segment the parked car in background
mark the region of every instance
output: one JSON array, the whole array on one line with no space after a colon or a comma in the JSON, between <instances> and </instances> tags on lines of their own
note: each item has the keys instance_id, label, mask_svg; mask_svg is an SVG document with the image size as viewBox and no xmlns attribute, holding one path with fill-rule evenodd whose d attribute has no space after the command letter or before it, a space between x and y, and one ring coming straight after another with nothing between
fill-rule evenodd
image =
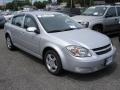
<instances>
[{"instance_id":1,"label":"parked car in background","mask_svg":"<svg viewBox=\"0 0 120 90\"><path fill-rule=\"evenodd\" d=\"M13 13L12 11L4 11L0 13L2 14L0 15L4 16L4 17L6 21L10 20L13 16L12 12Z\"/></svg>"},{"instance_id":2,"label":"parked car in background","mask_svg":"<svg viewBox=\"0 0 120 90\"><path fill-rule=\"evenodd\" d=\"M83 15L79 15L72 17L72 18L84 26L84 27L93 29L94 30L105 33L112 32L116 32L120 31L120 5L99 5L97 6L92 6L85 10L82 14Z\"/></svg>"},{"instance_id":3,"label":"parked car in background","mask_svg":"<svg viewBox=\"0 0 120 90\"><path fill-rule=\"evenodd\" d=\"M83 12L83 7L82 9L78 8L63 8L59 9L54 9L49 11L59 12L67 15L71 17L74 16L82 14L81 13L82 10Z\"/></svg>"},{"instance_id":4,"label":"parked car in background","mask_svg":"<svg viewBox=\"0 0 120 90\"><path fill-rule=\"evenodd\" d=\"M3 28L6 21L4 17L1 15L0 16L0 27L2 27Z\"/></svg>"},{"instance_id":5,"label":"parked car in background","mask_svg":"<svg viewBox=\"0 0 120 90\"><path fill-rule=\"evenodd\" d=\"M18 11L14 11L12 14L13 16L19 14L23 12L24 11L20 10Z\"/></svg>"},{"instance_id":6,"label":"parked car in background","mask_svg":"<svg viewBox=\"0 0 120 90\"><path fill-rule=\"evenodd\" d=\"M53 74L56 75L60 74L63 69L66 70L79 73L89 73L97 71L102 69L108 66L114 62L114 57L116 49L115 48L112 44L110 39L106 36L98 32L91 30L87 28L84 29L81 25L73 20L68 16L67 15L55 12L49 12L39 11L41 12L35 11L31 11L33 12L27 12L17 15L12 18L10 22L5 23L5 33L6 41L8 49L12 50L16 47L17 47L43 60L48 71Z\"/></svg>"}]
</instances>

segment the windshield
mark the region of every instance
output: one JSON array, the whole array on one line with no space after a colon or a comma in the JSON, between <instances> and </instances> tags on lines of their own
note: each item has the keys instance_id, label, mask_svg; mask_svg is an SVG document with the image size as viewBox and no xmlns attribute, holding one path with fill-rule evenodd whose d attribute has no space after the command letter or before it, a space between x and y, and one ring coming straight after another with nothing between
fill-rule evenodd
<instances>
[{"instance_id":1,"label":"windshield","mask_svg":"<svg viewBox=\"0 0 120 90\"><path fill-rule=\"evenodd\" d=\"M93 16L103 16L107 8L108 7L89 7L86 11L85 9L85 13L84 11L82 15Z\"/></svg>"},{"instance_id":2,"label":"windshield","mask_svg":"<svg viewBox=\"0 0 120 90\"><path fill-rule=\"evenodd\" d=\"M52 15L48 15L38 16L39 19L42 25L46 31L47 32L49 33L56 32L68 31L77 29L81 29L82 27L80 24L74 21L69 17L65 15L59 14L56 14Z\"/></svg>"}]
</instances>

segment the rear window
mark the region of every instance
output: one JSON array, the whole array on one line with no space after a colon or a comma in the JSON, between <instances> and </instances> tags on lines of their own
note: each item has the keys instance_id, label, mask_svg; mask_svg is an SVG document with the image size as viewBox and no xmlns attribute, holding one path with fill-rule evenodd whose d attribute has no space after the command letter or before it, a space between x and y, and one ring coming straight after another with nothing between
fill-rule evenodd
<instances>
[{"instance_id":1,"label":"rear window","mask_svg":"<svg viewBox=\"0 0 120 90\"><path fill-rule=\"evenodd\" d=\"M106 15L110 15L110 17L115 17L116 15L116 11L115 7L110 7L112 8L109 8L106 14Z\"/></svg>"},{"instance_id":2,"label":"rear window","mask_svg":"<svg viewBox=\"0 0 120 90\"><path fill-rule=\"evenodd\" d=\"M20 27L22 26L23 19L24 15L21 15L13 17L12 22L12 24Z\"/></svg>"}]
</instances>

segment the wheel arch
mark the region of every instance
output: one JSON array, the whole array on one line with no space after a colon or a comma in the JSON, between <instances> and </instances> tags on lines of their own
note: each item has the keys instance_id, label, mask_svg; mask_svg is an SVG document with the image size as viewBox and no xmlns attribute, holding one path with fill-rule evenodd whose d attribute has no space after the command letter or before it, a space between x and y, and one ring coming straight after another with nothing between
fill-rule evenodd
<instances>
[{"instance_id":1,"label":"wheel arch","mask_svg":"<svg viewBox=\"0 0 120 90\"><path fill-rule=\"evenodd\" d=\"M55 46L48 46L44 48L42 54L42 59L44 59L44 57L45 53L49 50L54 50L59 56L61 60L62 66L63 64L62 58L64 57L62 53L62 50L59 48ZM43 61L44 63L44 60Z\"/></svg>"},{"instance_id":2,"label":"wheel arch","mask_svg":"<svg viewBox=\"0 0 120 90\"><path fill-rule=\"evenodd\" d=\"M7 35L8 36L9 35L12 39L11 35L11 32L10 31L6 31L5 29L5 39Z\"/></svg>"},{"instance_id":3,"label":"wheel arch","mask_svg":"<svg viewBox=\"0 0 120 90\"><path fill-rule=\"evenodd\" d=\"M102 23L97 23L99 24L94 24L92 27L92 29L97 26L101 26L103 30L104 26Z\"/></svg>"},{"instance_id":4,"label":"wheel arch","mask_svg":"<svg viewBox=\"0 0 120 90\"><path fill-rule=\"evenodd\" d=\"M5 39L8 35L9 36L11 35L9 33L5 33Z\"/></svg>"}]
</instances>

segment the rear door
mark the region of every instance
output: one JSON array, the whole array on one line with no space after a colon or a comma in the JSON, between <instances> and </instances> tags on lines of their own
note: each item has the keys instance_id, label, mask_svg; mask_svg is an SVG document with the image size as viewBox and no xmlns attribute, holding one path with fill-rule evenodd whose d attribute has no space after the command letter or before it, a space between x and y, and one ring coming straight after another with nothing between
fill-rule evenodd
<instances>
[{"instance_id":1,"label":"rear door","mask_svg":"<svg viewBox=\"0 0 120 90\"><path fill-rule=\"evenodd\" d=\"M117 16L116 9L115 7L110 7L107 12L105 16L104 23L106 31L113 31L117 29L117 26L119 22L119 20Z\"/></svg>"},{"instance_id":2,"label":"rear door","mask_svg":"<svg viewBox=\"0 0 120 90\"><path fill-rule=\"evenodd\" d=\"M17 44L17 47L19 45L20 46L22 41L21 40L21 35L23 30L22 25L23 27L23 23L24 15L16 15L18 16L14 16L12 20L11 27L11 29L12 39L15 44Z\"/></svg>"}]
</instances>

